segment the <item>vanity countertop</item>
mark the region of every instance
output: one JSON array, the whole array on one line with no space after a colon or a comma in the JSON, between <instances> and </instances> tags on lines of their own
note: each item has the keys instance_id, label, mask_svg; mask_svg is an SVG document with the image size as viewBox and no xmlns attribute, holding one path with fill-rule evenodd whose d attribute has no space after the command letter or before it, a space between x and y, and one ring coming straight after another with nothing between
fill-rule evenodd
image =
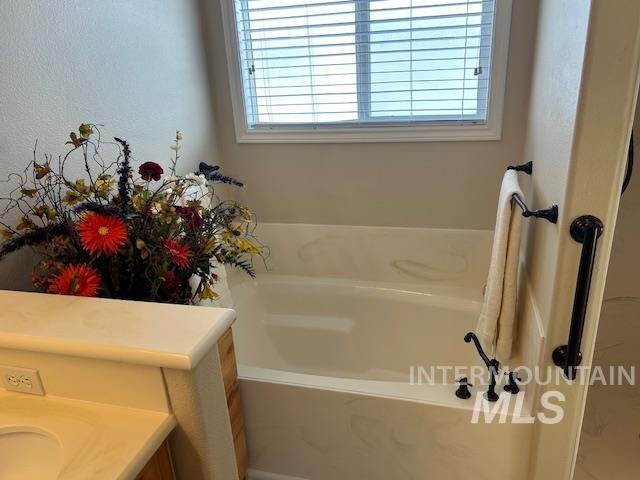
<instances>
[{"instance_id":1,"label":"vanity countertop","mask_svg":"<svg viewBox=\"0 0 640 480\"><path fill-rule=\"evenodd\" d=\"M102 359L128 363L187 370L193 368L231 325L235 318L235 311L230 309L68 296L0 290L0 348L6 348L84 357Z\"/></svg>"},{"instance_id":2,"label":"vanity countertop","mask_svg":"<svg viewBox=\"0 0 640 480\"><path fill-rule=\"evenodd\" d=\"M9 428L38 432L45 432L59 443L59 452L48 460L54 460L59 467L58 480L97 480L130 479L139 473L176 424L173 414L102 404L49 396L39 396L5 392L0 389L0 430ZM28 461L45 461L44 458L29 458Z\"/></svg>"}]
</instances>

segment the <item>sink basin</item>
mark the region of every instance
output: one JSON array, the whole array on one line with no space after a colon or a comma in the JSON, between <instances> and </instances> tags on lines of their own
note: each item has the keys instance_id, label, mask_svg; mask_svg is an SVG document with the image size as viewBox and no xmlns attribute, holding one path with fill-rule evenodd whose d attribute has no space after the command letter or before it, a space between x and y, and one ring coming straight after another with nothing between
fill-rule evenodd
<instances>
[{"instance_id":1,"label":"sink basin","mask_svg":"<svg viewBox=\"0 0 640 480\"><path fill-rule=\"evenodd\" d=\"M22 425L18 426L0 426L0 480L22 480L27 479L54 480L58 478L63 462L63 449L57 438L45 430L34 427Z\"/></svg>"}]
</instances>

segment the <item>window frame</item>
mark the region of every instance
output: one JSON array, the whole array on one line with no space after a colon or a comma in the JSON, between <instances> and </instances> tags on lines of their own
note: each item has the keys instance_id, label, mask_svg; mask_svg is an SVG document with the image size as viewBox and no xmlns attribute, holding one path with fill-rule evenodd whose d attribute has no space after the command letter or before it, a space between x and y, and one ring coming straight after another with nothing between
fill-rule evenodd
<instances>
[{"instance_id":1,"label":"window frame","mask_svg":"<svg viewBox=\"0 0 640 480\"><path fill-rule=\"evenodd\" d=\"M408 125L402 121L366 123L356 122L350 123L346 122L321 124L283 124L252 128L248 125L242 77L241 62L238 46L234 0L221 0L222 16L228 73L236 139L237 143L339 143L400 142L501 140L502 122L510 35L512 0L495 0L492 46L486 120L478 121L435 121L431 120Z\"/></svg>"}]
</instances>

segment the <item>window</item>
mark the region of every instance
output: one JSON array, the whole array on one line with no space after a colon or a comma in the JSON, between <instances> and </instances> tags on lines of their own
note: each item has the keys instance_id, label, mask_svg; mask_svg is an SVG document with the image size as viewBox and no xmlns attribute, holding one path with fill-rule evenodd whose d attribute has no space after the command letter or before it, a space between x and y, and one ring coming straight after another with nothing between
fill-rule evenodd
<instances>
[{"instance_id":1,"label":"window","mask_svg":"<svg viewBox=\"0 0 640 480\"><path fill-rule=\"evenodd\" d=\"M503 0L225 0L228 53L237 136L239 141L354 141L433 140L499 138L511 2Z\"/></svg>"}]
</instances>

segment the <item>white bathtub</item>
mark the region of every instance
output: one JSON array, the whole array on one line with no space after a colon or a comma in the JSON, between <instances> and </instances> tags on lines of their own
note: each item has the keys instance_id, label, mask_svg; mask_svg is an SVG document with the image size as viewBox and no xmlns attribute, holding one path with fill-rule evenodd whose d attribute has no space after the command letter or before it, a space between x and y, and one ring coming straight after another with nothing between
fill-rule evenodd
<instances>
[{"instance_id":1,"label":"white bathtub","mask_svg":"<svg viewBox=\"0 0 640 480\"><path fill-rule=\"evenodd\" d=\"M456 398L453 371L434 376L439 385L410 385L410 366L425 368L480 365L473 346L462 341L464 334L474 328L480 306L482 284L469 279L469 269L463 279L455 281L440 267L443 282L428 282L414 278L415 267L404 279L380 273L380 281L372 281L366 271L356 271L353 279L345 271L330 277L313 274L326 274L326 264L311 256L310 262L320 267L316 272L298 256L298 264L293 258L285 261L276 256L274 272L261 274L254 280L235 275L230 278L230 291L238 316L234 331L249 451L250 479L367 480L425 479L432 480L478 479L526 480L531 425L497 424L471 424L474 401ZM364 231L353 227L326 227L324 238L349 238ZM278 243L278 230L291 242L292 231L304 227L274 226L267 233L271 246ZM388 236L411 234L410 229L385 229ZM386 267L381 255L375 256L382 264L374 267L383 273ZM423 259L404 262L418 268ZM352 263L359 263L358 252L352 251ZM331 250L320 248L321 254L331 256ZM478 392L487 388L476 384ZM302 238L313 234L305 231Z\"/></svg>"},{"instance_id":2,"label":"white bathtub","mask_svg":"<svg viewBox=\"0 0 640 480\"><path fill-rule=\"evenodd\" d=\"M261 275L257 280L241 282L231 288L239 319L234 329L238 344L237 349L240 364L249 367L357 380L408 382L411 366L478 365L478 355L461 340L468 331L473 330L480 308L479 300L451 295L457 293L450 288L440 292L420 292L410 285L386 285L369 282L276 275ZM456 340L456 349L442 339Z\"/></svg>"}]
</instances>

